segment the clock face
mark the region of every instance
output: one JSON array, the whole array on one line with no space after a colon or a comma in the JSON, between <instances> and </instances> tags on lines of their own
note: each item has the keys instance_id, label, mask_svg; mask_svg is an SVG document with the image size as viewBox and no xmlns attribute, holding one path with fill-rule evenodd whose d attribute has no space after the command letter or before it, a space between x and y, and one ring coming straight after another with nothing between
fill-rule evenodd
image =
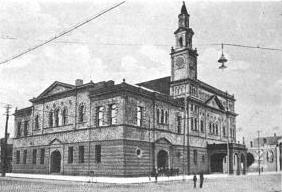
<instances>
[{"instance_id":1,"label":"clock face","mask_svg":"<svg viewBox=\"0 0 282 192\"><path fill-rule=\"evenodd\" d=\"M175 63L177 68L179 69L184 67L185 60L184 57L180 56L178 58L177 56Z\"/></svg>"}]
</instances>

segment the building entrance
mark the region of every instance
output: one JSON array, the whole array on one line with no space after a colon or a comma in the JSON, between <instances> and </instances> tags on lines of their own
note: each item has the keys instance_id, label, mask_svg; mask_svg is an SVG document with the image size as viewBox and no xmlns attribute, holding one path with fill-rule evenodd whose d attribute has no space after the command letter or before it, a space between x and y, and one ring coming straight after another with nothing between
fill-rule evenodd
<instances>
[{"instance_id":1,"label":"building entrance","mask_svg":"<svg viewBox=\"0 0 282 192\"><path fill-rule=\"evenodd\" d=\"M223 173L223 164L226 163L225 161L224 163L224 158L225 160L226 161L225 156L227 155L223 153L215 153L217 154L213 154L211 157L210 165L211 169L211 172L218 172Z\"/></svg>"},{"instance_id":2,"label":"building entrance","mask_svg":"<svg viewBox=\"0 0 282 192\"><path fill-rule=\"evenodd\" d=\"M59 151L54 151L53 153L52 151L51 158L51 168L50 172L53 173L60 173L61 167L61 155Z\"/></svg>"},{"instance_id":3,"label":"building entrance","mask_svg":"<svg viewBox=\"0 0 282 192\"><path fill-rule=\"evenodd\" d=\"M160 150L157 155L157 165L158 169L167 169L168 167L168 152L164 150Z\"/></svg>"}]
</instances>

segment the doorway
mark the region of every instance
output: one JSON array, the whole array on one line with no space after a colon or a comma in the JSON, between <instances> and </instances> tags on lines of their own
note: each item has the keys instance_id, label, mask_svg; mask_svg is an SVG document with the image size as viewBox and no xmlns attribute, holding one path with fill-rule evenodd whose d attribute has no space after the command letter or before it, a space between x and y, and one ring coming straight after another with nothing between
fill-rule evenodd
<instances>
[{"instance_id":1,"label":"doorway","mask_svg":"<svg viewBox=\"0 0 282 192\"><path fill-rule=\"evenodd\" d=\"M168 167L168 152L164 150L160 150L157 155L157 165L158 169L167 169Z\"/></svg>"},{"instance_id":2,"label":"doorway","mask_svg":"<svg viewBox=\"0 0 282 192\"><path fill-rule=\"evenodd\" d=\"M60 173L61 167L61 155L59 151L53 151L51 154L51 168L50 172L53 173Z\"/></svg>"}]
</instances>

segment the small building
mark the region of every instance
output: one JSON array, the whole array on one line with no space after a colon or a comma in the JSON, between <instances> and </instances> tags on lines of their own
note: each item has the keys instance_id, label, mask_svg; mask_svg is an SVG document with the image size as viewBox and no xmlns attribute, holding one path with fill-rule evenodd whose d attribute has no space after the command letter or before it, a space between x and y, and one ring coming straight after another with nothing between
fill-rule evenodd
<instances>
[{"instance_id":1,"label":"small building","mask_svg":"<svg viewBox=\"0 0 282 192\"><path fill-rule=\"evenodd\" d=\"M250 142L250 147L248 148L248 152L247 157L248 155L247 163L248 161L248 171L251 172L258 172L259 168L261 172L265 172L280 171L282 170L282 136L276 136L276 134L273 135L275 136L257 138Z\"/></svg>"}]
</instances>

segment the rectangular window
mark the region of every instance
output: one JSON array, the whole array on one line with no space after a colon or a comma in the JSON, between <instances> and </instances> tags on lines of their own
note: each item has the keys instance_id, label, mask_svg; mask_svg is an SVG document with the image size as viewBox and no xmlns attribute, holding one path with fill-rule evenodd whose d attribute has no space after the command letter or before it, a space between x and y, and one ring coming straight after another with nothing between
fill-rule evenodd
<instances>
[{"instance_id":1,"label":"rectangular window","mask_svg":"<svg viewBox=\"0 0 282 192\"><path fill-rule=\"evenodd\" d=\"M201 128L200 126L201 132L204 132L204 121L202 119L200 124Z\"/></svg>"},{"instance_id":2,"label":"rectangular window","mask_svg":"<svg viewBox=\"0 0 282 192\"><path fill-rule=\"evenodd\" d=\"M101 163L101 145L95 145L95 157L96 163Z\"/></svg>"},{"instance_id":3,"label":"rectangular window","mask_svg":"<svg viewBox=\"0 0 282 192\"><path fill-rule=\"evenodd\" d=\"M194 130L194 119L192 117L190 122L191 126L191 130Z\"/></svg>"},{"instance_id":4,"label":"rectangular window","mask_svg":"<svg viewBox=\"0 0 282 192\"><path fill-rule=\"evenodd\" d=\"M26 164L27 156L27 150L24 150L23 155L23 164Z\"/></svg>"},{"instance_id":5,"label":"rectangular window","mask_svg":"<svg viewBox=\"0 0 282 192\"><path fill-rule=\"evenodd\" d=\"M101 107L97 107L96 110L97 125L99 128L99 126L103 126L104 125L103 121L104 123L103 118L104 120L104 107L100 106Z\"/></svg>"},{"instance_id":6,"label":"rectangular window","mask_svg":"<svg viewBox=\"0 0 282 192\"><path fill-rule=\"evenodd\" d=\"M45 149L41 149L40 154L40 164L44 164L45 153Z\"/></svg>"},{"instance_id":7,"label":"rectangular window","mask_svg":"<svg viewBox=\"0 0 282 192\"><path fill-rule=\"evenodd\" d=\"M20 151L18 151L20 150L16 151L16 164L19 164L20 162Z\"/></svg>"},{"instance_id":8,"label":"rectangular window","mask_svg":"<svg viewBox=\"0 0 282 192\"><path fill-rule=\"evenodd\" d=\"M193 150L193 156L194 164L197 164L197 150Z\"/></svg>"},{"instance_id":9,"label":"rectangular window","mask_svg":"<svg viewBox=\"0 0 282 192\"><path fill-rule=\"evenodd\" d=\"M69 147L68 150L68 163L73 163L73 147Z\"/></svg>"},{"instance_id":10,"label":"rectangular window","mask_svg":"<svg viewBox=\"0 0 282 192\"><path fill-rule=\"evenodd\" d=\"M32 163L35 164L36 164L37 152L36 148L35 150L34 148L33 150Z\"/></svg>"},{"instance_id":11,"label":"rectangular window","mask_svg":"<svg viewBox=\"0 0 282 192\"><path fill-rule=\"evenodd\" d=\"M143 107L139 106L137 108L137 126L142 126L143 116Z\"/></svg>"},{"instance_id":12,"label":"rectangular window","mask_svg":"<svg viewBox=\"0 0 282 192\"><path fill-rule=\"evenodd\" d=\"M84 163L84 146L79 146L79 163Z\"/></svg>"},{"instance_id":13,"label":"rectangular window","mask_svg":"<svg viewBox=\"0 0 282 192\"><path fill-rule=\"evenodd\" d=\"M194 121L195 130L197 131L198 127L197 118L195 118Z\"/></svg>"},{"instance_id":14,"label":"rectangular window","mask_svg":"<svg viewBox=\"0 0 282 192\"><path fill-rule=\"evenodd\" d=\"M18 122L17 125L17 137L21 137L21 122Z\"/></svg>"},{"instance_id":15,"label":"rectangular window","mask_svg":"<svg viewBox=\"0 0 282 192\"><path fill-rule=\"evenodd\" d=\"M28 134L28 121L24 121L24 136L27 136Z\"/></svg>"},{"instance_id":16,"label":"rectangular window","mask_svg":"<svg viewBox=\"0 0 282 192\"><path fill-rule=\"evenodd\" d=\"M181 120L182 120L181 116L177 116L177 133L180 134L181 134Z\"/></svg>"},{"instance_id":17,"label":"rectangular window","mask_svg":"<svg viewBox=\"0 0 282 192\"><path fill-rule=\"evenodd\" d=\"M224 125L222 130L223 132L223 136L225 137L226 136L226 132L225 127Z\"/></svg>"}]
</instances>

